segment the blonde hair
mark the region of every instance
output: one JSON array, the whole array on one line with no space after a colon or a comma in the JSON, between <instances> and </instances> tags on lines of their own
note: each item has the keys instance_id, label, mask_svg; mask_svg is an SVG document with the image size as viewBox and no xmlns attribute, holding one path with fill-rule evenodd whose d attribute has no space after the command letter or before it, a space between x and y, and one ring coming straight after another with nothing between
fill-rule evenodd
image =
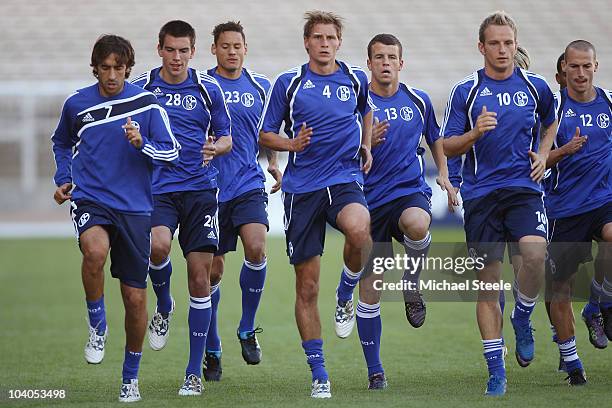
<instances>
[{"instance_id":1,"label":"blonde hair","mask_svg":"<svg viewBox=\"0 0 612 408\"><path fill-rule=\"evenodd\" d=\"M484 33L487 28L491 25L509 26L513 30L515 39L516 41L517 35L517 28L515 23L513 19L507 14L503 11L497 11L485 18L481 24L479 30L479 42L483 43L485 42Z\"/></svg>"},{"instance_id":2,"label":"blonde hair","mask_svg":"<svg viewBox=\"0 0 612 408\"><path fill-rule=\"evenodd\" d=\"M304 25L304 38L310 37L314 25L319 24L332 24L335 26L338 38L342 38L343 22L343 18L333 12L329 12L317 10L313 10L305 13L304 18L306 21Z\"/></svg>"},{"instance_id":3,"label":"blonde hair","mask_svg":"<svg viewBox=\"0 0 612 408\"><path fill-rule=\"evenodd\" d=\"M514 57L514 61L517 66L525 70L528 70L531 62L529 54L527 50L521 46L517 46L517 51Z\"/></svg>"}]
</instances>

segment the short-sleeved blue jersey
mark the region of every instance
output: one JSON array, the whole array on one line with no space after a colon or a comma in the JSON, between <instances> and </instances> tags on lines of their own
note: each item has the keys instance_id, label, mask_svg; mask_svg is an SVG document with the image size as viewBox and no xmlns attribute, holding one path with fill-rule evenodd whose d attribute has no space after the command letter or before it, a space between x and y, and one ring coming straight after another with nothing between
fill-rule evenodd
<instances>
[{"instance_id":1,"label":"short-sleeved blue jersey","mask_svg":"<svg viewBox=\"0 0 612 408\"><path fill-rule=\"evenodd\" d=\"M370 209L374 209L400 197L409 195L420 191L431 198L431 189L425 181L425 164L423 156L425 150L420 146L423 137L431 147L439 137L439 127L436 121L434 110L429 96L423 91L401 83L398 91L390 97L382 97L370 91L373 113L380 121L387 120L390 125L385 136L385 141L372 149L373 164L369 174L365 176L364 192Z\"/></svg>"},{"instance_id":2,"label":"short-sleeved blue jersey","mask_svg":"<svg viewBox=\"0 0 612 408\"><path fill-rule=\"evenodd\" d=\"M600 207L612 201L612 181L611 177L612 159L612 92L596 87L597 97L591 102L583 103L572 100L565 89L555 95L555 104L559 120L559 127L554 144L555 148L563 146L573 138L577 127L580 128L580 134L588 136L587 142L577 152L562 159L551 170L548 189L545 201L548 215L551 219L568 217L584 213Z\"/></svg>"},{"instance_id":3,"label":"short-sleeved blue jersey","mask_svg":"<svg viewBox=\"0 0 612 408\"><path fill-rule=\"evenodd\" d=\"M303 123L313 128L311 143L300 153L290 152L288 163L283 179L283 191L291 193L302 193L314 191L332 185L356 181L363 184L363 177L360 167L360 152L363 117L371 110L368 100L368 81L366 73L360 68L348 65L341 61L336 61L339 68L331 75L320 75L312 72L307 63L278 75L265 106L260 131L279 133L282 123L285 122L285 132L291 139L297 135Z\"/></svg>"},{"instance_id":4,"label":"short-sleeved blue jersey","mask_svg":"<svg viewBox=\"0 0 612 408\"><path fill-rule=\"evenodd\" d=\"M179 163L175 168L160 168L155 171L153 181L153 194L161 194L170 192L203 190L217 187L216 177L219 171L210 163L206 166L202 166L203 160L201 151L209 133L217 137L230 135L231 131L230 118L221 89L216 80L202 71L198 71L190 68L188 72L188 78L180 84L168 84L159 76L160 67L137 76L132 83L150 91L154 94L168 113L173 133L182 146Z\"/></svg>"},{"instance_id":5,"label":"short-sleeved blue jersey","mask_svg":"<svg viewBox=\"0 0 612 408\"><path fill-rule=\"evenodd\" d=\"M212 163L220 171L217 180L219 188L219 202L226 202L248 191L260 188L264 188L265 176L258 162L258 143L259 131L258 127L262 114L267 94L270 88L270 82L265 76L243 68L241 75L238 79L229 79L217 74L216 67L209 70L208 74L216 79L221 87L232 119L232 150L227 154L215 158Z\"/></svg>"},{"instance_id":6,"label":"short-sleeved blue jersey","mask_svg":"<svg viewBox=\"0 0 612 408\"><path fill-rule=\"evenodd\" d=\"M61 117L52 138L53 150L57 169L54 179L57 186L73 182L72 200L91 200L118 211L133 213L149 213L153 210L152 195L152 172L154 168L178 163L180 145L173 136L166 111L158 103L153 94L125 81L123 90L117 96L107 97L100 95L98 83L78 90L67 98L63 106ZM129 116L143 137L143 145L139 150L128 142L123 126Z\"/></svg>"},{"instance_id":7,"label":"short-sleeved blue jersey","mask_svg":"<svg viewBox=\"0 0 612 408\"><path fill-rule=\"evenodd\" d=\"M440 132L443 137L460 136L472 129L484 106L490 111L497 112L497 126L494 130L486 132L472 147L467 153L463 165L461 193L464 200L480 197L500 188L515 187L523 187L541 191L541 186L530 178L531 164L528 154L529 150L537 152L539 144L539 132L534 131L538 117L546 128L555 122L554 97L544 78L531 72L516 68L513 74L505 80L495 80L486 76L484 69L475 72L455 85L451 92L445 113L444 121Z\"/></svg>"}]
</instances>

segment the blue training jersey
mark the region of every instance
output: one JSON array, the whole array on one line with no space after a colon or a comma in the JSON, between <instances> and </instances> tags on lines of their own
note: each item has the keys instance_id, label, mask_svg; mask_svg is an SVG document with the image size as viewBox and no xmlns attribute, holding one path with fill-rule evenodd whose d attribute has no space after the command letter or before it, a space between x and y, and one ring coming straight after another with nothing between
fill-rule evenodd
<instances>
[{"instance_id":1,"label":"blue training jersey","mask_svg":"<svg viewBox=\"0 0 612 408\"><path fill-rule=\"evenodd\" d=\"M612 201L612 181L611 177L612 159L612 127L610 123L612 116L612 92L596 87L597 97L591 102L583 103L572 100L565 89L556 94L555 103L559 120L559 127L554 144L555 148L565 145L573 138L577 127L581 129L579 134L588 136L587 142L577 152L562 159L551 169L550 182L545 201L548 217L552 219L568 217L584 213L600 207Z\"/></svg>"},{"instance_id":2,"label":"blue training jersey","mask_svg":"<svg viewBox=\"0 0 612 408\"><path fill-rule=\"evenodd\" d=\"M425 181L425 164L423 156L425 150L420 146L423 136L430 148L439 137L439 127L436 121L434 110L429 96L423 91L400 83L398 91L390 97L382 97L370 90L373 113L380 121L387 120L390 126L385 136L385 141L372 149L373 164L369 174L365 176L364 190L369 209L374 209L400 197L409 195L420 191L431 198L431 189Z\"/></svg>"},{"instance_id":3,"label":"blue training jersey","mask_svg":"<svg viewBox=\"0 0 612 408\"><path fill-rule=\"evenodd\" d=\"M486 132L472 147L467 153L463 164L461 192L463 199L467 200L483 196L499 188L520 187L541 191L541 186L530 178L531 162L528 154L529 150L537 152L539 144L539 132L534 131L538 117L545 128L552 125L556 120L553 95L544 78L531 72L516 68L513 74L505 80L495 80L486 76L484 69L475 72L455 85L450 94L440 135L447 137L460 136L472 129L484 106L490 111L497 112L497 127L493 130Z\"/></svg>"},{"instance_id":4,"label":"blue training jersey","mask_svg":"<svg viewBox=\"0 0 612 408\"><path fill-rule=\"evenodd\" d=\"M307 63L278 75L265 106L260 131L279 133L282 123L285 122L285 132L291 139L297 135L303 123L314 129L310 144L301 153L290 152L282 183L283 191L291 193L306 193L337 184L353 182L363 183L363 176L360 167L360 152L363 118L371 109L368 102L368 81L366 73L360 68L348 65L341 61L335 61L339 67L332 75L320 75L312 72Z\"/></svg>"},{"instance_id":5,"label":"blue training jersey","mask_svg":"<svg viewBox=\"0 0 612 408\"><path fill-rule=\"evenodd\" d=\"M447 158L447 163L449 174L449 180L454 187L459 188L461 187L462 179L461 173L462 171L463 161L464 155L460 156L456 156ZM535 132L536 138L539 141L540 128L541 124L538 116L536 118L536 122L531 132ZM546 192L546 184L548 179L549 171L545 172L545 177L542 181L543 187Z\"/></svg>"},{"instance_id":6,"label":"blue training jersey","mask_svg":"<svg viewBox=\"0 0 612 408\"><path fill-rule=\"evenodd\" d=\"M180 84L168 84L159 76L160 67L142 74L135 78L132 83L150 91L156 96L162 106L167 110L173 132L182 147L178 166L171 168L160 168L155 171L153 179L153 194L161 194L173 192L205 190L218 187L216 179L218 171L211 162L203 167L203 156L201 150L206 141L208 134L216 137L229 136L231 132L230 118L221 89L216 80L205 73L192 68L188 69L188 78Z\"/></svg>"},{"instance_id":7,"label":"blue training jersey","mask_svg":"<svg viewBox=\"0 0 612 408\"><path fill-rule=\"evenodd\" d=\"M270 81L264 76L243 68L242 73L238 79L229 79L217 74L216 67L209 70L208 74L217 80L223 91L232 120L232 150L227 154L214 158L213 165L220 171L217 180L219 188L219 202L226 202L248 191L260 188L264 188L265 176L258 162L258 140L259 134L258 125L265 105L266 95L270 88Z\"/></svg>"},{"instance_id":8,"label":"blue training jersey","mask_svg":"<svg viewBox=\"0 0 612 408\"><path fill-rule=\"evenodd\" d=\"M154 95L125 81L123 90L117 95L109 98L100 95L98 83L79 90L69 96L64 104L59 122L52 137L53 149L57 170L53 179L58 187L66 183L73 183L72 200L88 200L99 203L117 211L133 213L149 213L153 210L152 195L152 172L154 167L178 163L180 145L173 136L166 111L158 103ZM123 127L129 116L143 137L143 144L140 149L133 147L128 141Z\"/></svg>"}]
</instances>

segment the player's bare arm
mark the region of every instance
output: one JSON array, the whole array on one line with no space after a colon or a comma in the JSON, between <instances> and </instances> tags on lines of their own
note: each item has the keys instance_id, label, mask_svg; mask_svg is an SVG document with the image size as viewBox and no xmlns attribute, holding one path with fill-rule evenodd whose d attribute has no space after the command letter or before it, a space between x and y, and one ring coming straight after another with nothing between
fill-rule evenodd
<instances>
[{"instance_id":1,"label":"player's bare arm","mask_svg":"<svg viewBox=\"0 0 612 408\"><path fill-rule=\"evenodd\" d=\"M313 128L307 127L307 123L302 123L300 130L295 138L291 139L285 138L273 132L260 132L259 144L264 147L277 151L301 152L309 145L313 132Z\"/></svg>"},{"instance_id":2,"label":"player's bare arm","mask_svg":"<svg viewBox=\"0 0 612 408\"><path fill-rule=\"evenodd\" d=\"M378 117L374 117L374 122L372 128L372 135L371 142L372 148L380 144L385 142L386 138L385 137L387 132L390 126L388 120L379 121Z\"/></svg>"},{"instance_id":3,"label":"player's bare arm","mask_svg":"<svg viewBox=\"0 0 612 408\"><path fill-rule=\"evenodd\" d=\"M462 135L449 137L445 139L443 143L445 156L450 157L459 156L464 154L488 131L495 129L497 125L496 112L492 112L487 110L485 105L482 110L476 121L475 127Z\"/></svg>"},{"instance_id":4,"label":"player's bare arm","mask_svg":"<svg viewBox=\"0 0 612 408\"><path fill-rule=\"evenodd\" d=\"M275 183L272 187L270 193L273 194L280 190L281 186L283 173L280 170L278 166L278 156L277 152L273 150L266 147L262 147L268 161L268 166L267 170L270 175L275 179Z\"/></svg>"},{"instance_id":5,"label":"player's bare arm","mask_svg":"<svg viewBox=\"0 0 612 408\"><path fill-rule=\"evenodd\" d=\"M456 191L449 179L449 174L446 157L444 153L444 149L443 145L444 141L442 138L438 138L431 147L432 155L438 171L438 175L436 178L436 182L445 193L446 191L449 208L459 205L459 203Z\"/></svg>"},{"instance_id":6,"label":"player's bare arm","mask_svg":"<svg viewBox=\"0 0 612 408\"><path fill-rule=\"evenodd\" d=\"M543 179L547 161L553 141L557 131L558 122L555 120L550 126L546 127L542 126L542 138L538 153L535 153L531 151L528 153L532 163L530 176L532 180L539 182Z\"/></svg>"},{"instance_id":7,"label":"player's bare arm","mask_svg":"<svg viewBox=\"0 0 612 408\"><path fill-rule=\"evenodd\" d=\"M580 135L580 129L578 126L575 133L573 137L569 142L562 146L558 148L551 150L546 162L546 168L550 168L556 165L560 161L564 158L573 154L579 151L588 140L588 135Z\"/></svg>"},{"instance_id":8,"label":"player's bare arm","mask_svg":"<svg viewBox=\"0 0 612 408\"><path fill-rule=\"evenodd\" d=\"M63 184L57 188L54 194L54 199L59 206L72 197L70 193L73 187L73 183L65 183Z\"/></svg>"},{"instance_id":9,"label":"player's bare arm","mask_svg":"<svg viewBox=\"0 0 612 408\"><path fill-rule=\"evenodd\" d=\"M232 139L231 134L227 136L222 136L216 139L212 136L208 136L207 141L204 145L202 149L203 159L205 165L209 163L214 157L219 156L226 154L231 151L232 145Z\"/></svg>"},{"instance_id":10,"label":"player's bare arm","mask_svg":"<svg viewBox=\"0 0 612 408\"><path fill-rule=\"evenodd\" d=\"M142 148L143 140L138 128L133 124L130 117L128 117L125 125L122 126L125 131L126 136L130 144L138 149Z\"/></svg>"}]
</instances>

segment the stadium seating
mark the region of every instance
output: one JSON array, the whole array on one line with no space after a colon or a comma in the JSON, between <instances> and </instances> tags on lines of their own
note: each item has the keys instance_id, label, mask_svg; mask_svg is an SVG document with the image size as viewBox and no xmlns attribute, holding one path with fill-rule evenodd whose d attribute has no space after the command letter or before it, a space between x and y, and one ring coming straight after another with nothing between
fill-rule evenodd
<instances>
[{"instance_id":1,"label":"stadium seating","mask_svg":"<svg viewBox=\"0 0 612 408\"><path fill-rule=\"evenodd\" d=\"M191 66L207 69L214 61L209 51L211 29L216 23L231 19L241 20L245 26L249 48L247 63L249 67L273 78L284 69L303 63L305 58L301 36L303 3L274 1L209 1L187 0L168 2L153 0L86 2L76 1L4 0L0 6L3 51L0 56L0 187L15 194L0 194L0 222L17 219L52 218L65 221L67 209L57 209L51 198L53 188L50 178L55 171L49 141L64 99L76 86L88 84L93 80L88 67L92 44L101 33L116 33L131 40L136 50L135 74L160 63L155 51L157 32L163 23L171 19L184 19L192 23L198 32L197 51ZM476 47L478 23L491 11L503 8L514 17L519 27L519 42L530 51L533 70L544 75L555 90L554 65L565 44L576 38L590 39L597 46L600 65L596 83L612 87L612 29L609 24L612 19L612 10L605 0L512 1L444 0L425 2L346 0L334 2L315 0L308 2L308 9L322 8L336 11L347 19L340 58L365 67L367 42L375 33L388 32L396 34L404 44L404 80L429 92L441 123L448 92L454 83L483 64ZM39 95L39 80L47 87L43 96Z\"/></svg>"}]
</instances>

